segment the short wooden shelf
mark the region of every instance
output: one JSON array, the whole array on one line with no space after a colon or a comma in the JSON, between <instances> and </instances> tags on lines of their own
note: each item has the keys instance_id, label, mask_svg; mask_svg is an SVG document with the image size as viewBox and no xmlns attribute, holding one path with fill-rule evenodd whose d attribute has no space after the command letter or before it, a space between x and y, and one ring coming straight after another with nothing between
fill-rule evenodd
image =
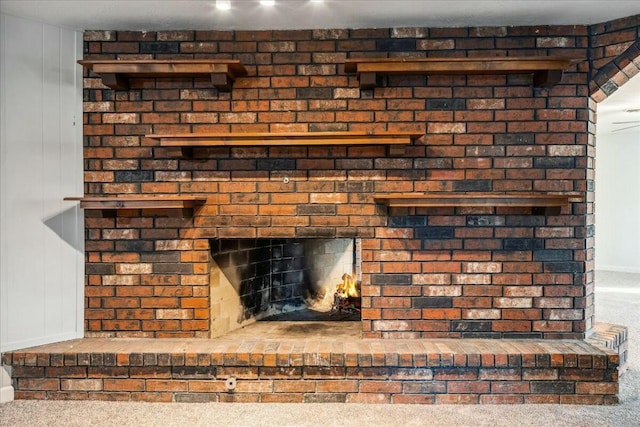
<instances>
[{"instance_id":1,"label":"short wooden shelf","mask_svg":"<svg viewBox=\"0 0 640 427\"><path fill-rule=\"evenodd\" d=\"M236 77L246 75L247 71L239 60L197 60L81 60L77 62L97 74L101 76L103 84L115 90L128 90L130 78L145 77L210 77L213 84L220 91L229 92Z\"/></svg>"},{"instance_id":2,"label":"short wooden shelf","mask_svg":"<svg viewBox=\"0 0 640 427\"><path fill-rule=\"evenodd\" d=\"M118 196L105 196L69 197L63 199L67 201L80 201L80 208L88 210L110 210L133 209L184 209L195 208L205 203L207 198L200 196L171 195L122 195Z\"/></svg>"},{"instance_id":3,"label":"short wooden shelf","mask_svg":"<svg viewBox=\"0 0 640 427\"><path fill-rule=\"evenodd\" d=\"M549 88L561 81L563 71L582 60L573 58L546 57L494 57L450 58L377 58L351 59L345 61L345 72L357 74L361 89L370 89L376 86L376 79L378 74L404 75L419 74L533 74L533 86Z\"/></svg>"},{"instance_id":4,"label":"short wooden shelf","mask_svg":"<svg viewBox=\"0 0 640 427\"><path fill-rule=\"evenodd\" d=\"M392 207L446 208L453 207L529 207L534 209L532 213L549 214L558 214L561 208L572 202L578 202L583 200L581 196L576 194L556 194L522 193L499 194L493 193L432 193L428 194L420 193L397 193L393 194L380 194L374 195L374 202Z\"/></svg>"},{"instance_id":5,"label":"short wooden shelf","mask_svg":"<svg viewBox=\"0 0 640 427\"><path fill-rule=\"evenodd\" d=\"M277 133L235 133L187 134L147 134L147 138L158 140L162 147L181 147L185 155L190 155L190 149L200 147L222 147L255 146L267 147L274 146L316 146L339 145L380 145L399 146L411 144L412 141L423 135L411 132L382 132L370 133L364 132L299 132Z\"/></svg>"}]
</instances>

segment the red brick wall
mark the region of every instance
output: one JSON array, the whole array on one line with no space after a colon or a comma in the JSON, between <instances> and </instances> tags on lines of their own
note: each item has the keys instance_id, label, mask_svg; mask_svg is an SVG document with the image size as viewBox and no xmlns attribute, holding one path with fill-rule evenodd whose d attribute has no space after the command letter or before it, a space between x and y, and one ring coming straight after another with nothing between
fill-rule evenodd
<instances>
[{"instance_id":1,"label":"red brick wall","mask_svg":"<svg viewBox=\"0 0 640 427\"><path fill-rule=\"evenodd\" d=\"M500 191L577 192L590 196L589 105L589 35L585 26L545 27L445 28L236 32L197 31L139 32L86 31L85 58L239 58L249 71L248 77L238 78L231 93L219 93L208 81L195 79L133 79L129 91L111 91L85 70L85 171L86 195L152 193L207 194L207 204L192 217L181 213L137 211L112 217L100 212L87 212L86 329L88 335L207 337L209 317L208 237L363 237L363 332L367 337L515 337L582 338L592 326L593 298L591 203L573 203L556 216L530 215L528 210L499 208L422 210L398 209L386 210L374 204L371 193ZM562 83L549 90L532 88L530 75L384 77L381 87L362 92L355 77L344 73L343 60L366 56L516 56L549 55L584 57L585 61L565 73ZM220 148L196 150L194 159L182 159L143 136L147 133L281 131L341 131L345 130L416 131L425 135L401 155L388 155L385 147Z\"/></svg>"}]
</instances>

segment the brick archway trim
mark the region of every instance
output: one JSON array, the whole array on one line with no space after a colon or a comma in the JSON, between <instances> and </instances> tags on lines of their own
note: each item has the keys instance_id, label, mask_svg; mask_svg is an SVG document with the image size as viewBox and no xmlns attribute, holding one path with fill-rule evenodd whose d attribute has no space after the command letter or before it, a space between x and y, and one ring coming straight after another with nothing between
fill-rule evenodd
<instances>
[{"instance_id":1,"label":"brick archway trim","mask_svg":"<svg viewBox=\"0 0 640 427\"><path fill-rule=\"evenodd\" d=\"M619 88L640 72L640 40L634 43L620 55L613 60L608 64L600 69L590 82L590 96L597 102L601 102L612 94Z\"/></svg>"}]
</instances>

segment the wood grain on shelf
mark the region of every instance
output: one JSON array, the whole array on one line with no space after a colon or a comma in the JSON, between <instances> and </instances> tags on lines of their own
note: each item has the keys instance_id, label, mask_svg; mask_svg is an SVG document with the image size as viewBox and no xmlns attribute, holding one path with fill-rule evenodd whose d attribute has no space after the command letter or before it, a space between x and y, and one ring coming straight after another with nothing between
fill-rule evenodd
<instances>
[{"instance_id":1,"label":"wood grain on shelf","mask_svg":"<svg viewBox=\"0 0 640 427\"><path fill-rule=\"evenodd\" d=\"M374 133L360 132L290 132L286 133L215 133L201 134L197 133L191 134L147 134L148 138L159 140L161 146L170 147L201 147L224 146L304 146L333 145L406 145L423 135L413 132L378 132Z\"/></svg>"},{"instance_id":2,"label":"wood grain on shelf","mask_svg":"<svg viewBox=\"0 0 640 427\"><path fill-rule=\"evenodd\" d=\"M374 195L375 202L393 207L431 207L435 208L446 207L529 207L551 208L565 206L569 203L581 201L582 197L576 194L552 194L530 193L510 193L506 194L486 193L431 193L427 194L421 193L395 193L393 194L378 194Z\"/></svg>"},{"instance_id":3,"label":"wood grain on shelf","mask_svg":"<svg viewBox=\"0 0 640 427\"><path fill-rule=\"evenodd\" d=\"M199 59L195 60L182 59L178 60L82 60L77 62L102 77L103 84L113 89L120 90L128 89L128 79L136 77L205 77L210 76L213 84L221 91L230 91L235 77L247 75L247 71L239 60L215 60Z\"/></svg>"},{"instance_id":4,"label":"wood grain on shelf","mask_svg":"<svg viewBox=\"0 0 640 427\"><path fill-rule=\"evenodd\" d=\"M545 56L537 56L535 57L475 57L453 58L375 58L349 59L345 61L345 72L358 74L361 88L366 89L376 87L376 74L491 74L534 73L533 85L537 87L550 87L560 82L563 71L569 68L582 60L573 58Z\"/></svg>"},{"instance_id":5,"label":"wood grain on shelf","mask_svg":"<svg viewBox=\"0 0 640 427\"><path fill-rule=\"evenodd\" d=\"M180 195L122 195L118 196L97 196L75 197L65 197L64 200L69 201L80 201L80 208L88 210L134 209L176 209L193 208L205 203L206 198L202 196Z\"/></svg>"}]
</instances>

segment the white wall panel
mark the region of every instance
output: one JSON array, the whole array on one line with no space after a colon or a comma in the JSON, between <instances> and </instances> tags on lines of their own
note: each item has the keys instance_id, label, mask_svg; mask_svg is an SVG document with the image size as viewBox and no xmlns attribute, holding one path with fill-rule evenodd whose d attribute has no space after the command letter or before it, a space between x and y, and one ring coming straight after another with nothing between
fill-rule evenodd
<instances>
[{"instance_id":1,"label":"white wall panel","mask_svg":"<svg viewBox=\"0 0 640 427\"><path fill-rule=\"evenodd\" d=\"M0 352L24 347L83 336L83 216L74 203L63 202L63 196L82 195L82 92L81 71L76 62L82 55L81 33L10 16L1 16L0 34L1 110L0 190L1 232L0 257Z\"/></svg>"},{"instance_id":2,"label":"white wall panel","mask_svg":"<svg viewBox=\"0 0 640 427\"><path fill-rule=\"evenodd\" d=\"M640 128L634 128L623 132L598 135L596 153L596 217L595 252L596 269L602 270L640 273L640 167Z\"/></svg>"}]
</instances>

